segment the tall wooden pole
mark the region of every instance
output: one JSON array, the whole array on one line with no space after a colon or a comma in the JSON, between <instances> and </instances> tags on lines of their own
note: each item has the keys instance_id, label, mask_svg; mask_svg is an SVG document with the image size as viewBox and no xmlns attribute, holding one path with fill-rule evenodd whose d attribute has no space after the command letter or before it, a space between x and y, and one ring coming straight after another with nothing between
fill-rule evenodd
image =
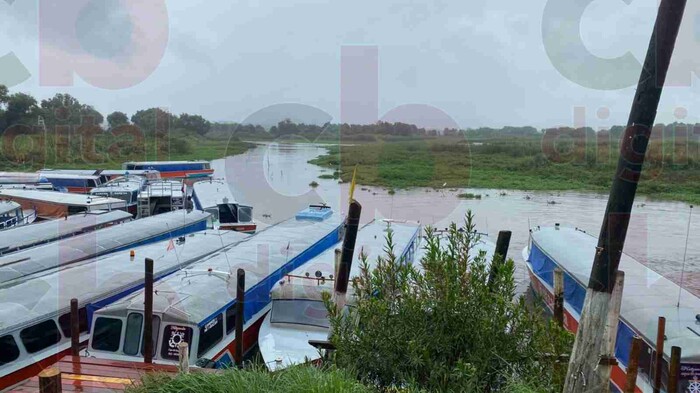
<instances>
[{"instance_id":1,"label":"tall wooden pole","mask_svg":"<svg viewBox=\"0 0 700 393\"><path fill-rule=\"evenodd\" d=\"M672 346L671 353L670 365L669 370L668 389L668 393L679 393L680 368L681 356L681 348L677 346Z\"/></svg>"},{"instance_id":2,"label":"tall wooden pole","mask_svg":"<svg viewBox=\"0 0 700 393\"><path fill-rule=\"evenodd\" d=\"M72 298L70 302L70 317L71 351L71 356L80 356L80 325L78 301L76 298Z\"/></svg>"},{"instance_id":3,"label":"tall wooden pole","mask_svg":"<svg viewBox=\"0 0 700 393\"><path fill-rule=\"evenodd\" d=\"M636 389L636 384L638 373L639 362L639 358L641 353L642 344L642 340L640 336L635 336L632 341L632 344L630 352L628 365L627 369L626 384L624 389L624 393L635 393Z\"/></svg>"},{"instance_id":4,"label":"tall wooden pole","mask_svg":"<svg viewBox=\"0 0 700 393\"><path fill-rule=\"evenodd\" d=\"M359 228L360 219L362 207L359 202L352 200L349 207L344 238L341 251L340 262L335 280L334 297L334 301L338 309L341 310L345 307L347 290L349 283L350 275L357 235Z\"/></svg>"},{"instance_id":5,"label":"tall wooden pole","mask_svg":"<svg viewBox=\"0 0 700 393\"><path fill-rule=\"evenodd\" d=\"M558 326L563 327L564 325L564 280L563 271L557 267L553 273L554 294L553 309L553 317Z\"/></svg>"},{"instance_id":6,"label":"tall wooden pole","mask_svg":"<svg viewBox=\"0 0 700 393\"><path fill-rule=\"evenodd\" d=\"M243 366L243 349L244 321L245 287L245 272L242 268L237 269L236 311L235 328L236 340L234 360L237 368L241 369Z\"/></svg>"},{"instance_id":7,"label":"tall wooden pole","mask_svg":"<svg viewBox=\"0 0 700 393\"><path fill-rule=\"evenodd\" d=\"M501 264L506 260L507 254L512 233L511 231L499 231L498 235L493 259L492 260L489 273L488 284L489 288L494 289L491 287L495 284L493 282L495 278L496 272L500 264Z\"/></svg>"},{"instance_id":8,"label":"tall wooden pole","mask_svg":"<svg viewBox=\"0 0 700 393\"><path fill-rule=\"evenodd\" d=\"M664 353L665 331L665 317L659 317L657 327L656 352L654 364L654 372L653 383L652 388L654 393L659 393L661 388L661 384L663 368Z\"/></svg>"},{"instance_id":9,"label":"tall wooden pole","mask_svg":"<svg viewBox=\"0 0 700 393\"><path fill-rule=\"evenodd\" d=\"M609 377L601 381L601 374L595 371L608 344L600 340L607 318L610 299L626 236L632 207L642 169L649 138L654 123L658 105L687 0L662 0L659 7L657 17L642 70L625 132L621 141L619 162L613 181L594 259L586 296L582 311L576 338L569 365L564 391L573 393L594 391L609 384Z\"/></svg>"},{"instance_id":10,"label":"tall wooden pole","mask_svg":"<svg viewBox=\"0 0 700 393\"><path fill-rule=\"evenodd\" d=\"M144 299L144 333L143 337L144 343L143 347L144 349L144 363L152 363L153 353L153 291L154 275L153 271L154 265L154 261L149 258L145 258L145 276Z\"/></svg>"}]
</instances>

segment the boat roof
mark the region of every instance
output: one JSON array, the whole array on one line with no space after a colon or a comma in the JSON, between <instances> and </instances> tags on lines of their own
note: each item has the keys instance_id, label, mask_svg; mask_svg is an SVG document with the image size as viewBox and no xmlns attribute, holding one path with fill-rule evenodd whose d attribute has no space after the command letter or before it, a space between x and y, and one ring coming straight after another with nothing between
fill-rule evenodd
<instances>
[{"instance_id":1,"label":"boat roof","mask_svg":"<svg viewBox=\"0 0 700 393\"><path fill-rule=\"evenodd\" d=\"M91 189L90 192L92 195L94 192L117 191L130 191L139 190L143 189L146 185L146 179L140 176L134 175L135 176L128 175L130 176L121 176L104 183L97 187Z\"/></svg>"},{"instance_id":2,"label":"boat roof","mask_svg":"<svg viewBox=\"0 0 700 393\"><path fill-rule=\"evenodd\" d=\"M4 214L18 209L21 208L21 205L15 202L3 200L1 201L0 202L0 214Z\"/></svg>"},{"instance_id":3,"label":"boat roof","mask_svg":"<svg viewBox=\"0 0 700 393\"><path fill-rule=\"evenodd\" d=\"M173 164L196 163L209 163L209 161L203 160L181 160L177 161L135 161L125 162L124 165L128 164L139 165L149 165Z\"/></svg>"},{"instance_id":4,"label":"boat roof","mask_svg":"<svg viewBox=\"0 0 700 393\"><path fill-rule=\"evenodd\" d=\"M32 200L55 204L77 206L83 206L88 207L101 206L115 208L124 207L127 203L120 199L82 194L69 193L45 190L21 189L0 189L0 199L19 199Z\"/></svg>"},{"instance_id":5,"label":"boat roof","mask_svg":"<svg viewBox=\"0 0 700 393\"><path fill-rule=\"evenodd\" d=\"M131 214L122 210L104 211L98 211L100 210L68 216L64 219L50 220L30 225L25 225L11 228L4 231L0 237L0 253L7 254L7 250L15 250L25 248L68 236L77 233L89 230L95 227L128 220L132 218Z\"/></svg>"},{"instance_id":6,"label":"boat roof","mask_svg":"<svg viewBox=\"0 0 700 393\"><path fill-rule=\"evenodd\" d=\"M125 174L142 175L156 173L160 173L156 170L151 169L139 170L129 170L121 169L111 170L89 169L52 169L44 168L36 173L45 173L68 174L83 175L104 176L127 175ZM0 178L2 174L0 171Z\"/></svg>"},{"instance_id":7,"label":"boat roof","mask_svg":"<svg viewBox=\"0 0 700 393\"><path fill-rule=\"evenodd\" d=\"M10 287L0 287L0 336L54 316L68 312L70 300L76 298L81 306L122 294L137 285L142 285L144 278L144 258L154 259L154 276L160 277L221 249L241 241L250 235L232 231L203 231L187 235L185 243L174 242L174 249L167 250L170 241L166 240L134 248L136 259L131 258L128 251L117 252L100 257L93 261L73 264L69 267L53 271L45 275L29 279Z\"/></svg>"},{"instance_id":8,"label":"boat roof","mask_svg":"<svg viewBox=\"0 0 700 393\"><path fill-rule=\"evenodd\" d=\"M271 226L227 249L197 262L157 283L154 288L153 310L162 316L163 323L171 322L194 325L200 325L208 322L208 318L220 312L234 301L236 290L236 272L239 267L246 271L245 290L249 291L269 276L279 271L284 265L298 257L336 231L341 224L337 213L333 216L323 221L298 220L293 218ZM143 290L98 312L102 315L124 316L131 310L143 310Z\"/></svg>"},{"instance_id":9,"label":"boat roof","mask_svg":"<svg viewBox=\"0 0 700 393\"><path fill-rule=\"evenodd\" d=\"M0 183L5 183L9 182L16 183L22 182L37 183L41 181L43 177L38 173L14 172L0 172Z\"/></svg>"},{"instance_id":10,"label":"boat roof","mask_svg":"<svg viewBox=\"0 0 700 393\"><path fill-rule=\"evenodd\" d=\"M79 235L14 253L0 258L0 285L34 276L38 274L84 260L138 243L198 222L207 220L211 214L200 211L191 211L179 210L119 224L91 232Z\"/></svg>"},{"instance_id":11,"label":"boat roof","mask_svg":"<svg viewBox=\"0 0 700 393\"><path fill-rule=\"evenodd\" d=\"M644 337L647 342L654 343L656 339L658 316L666 317L666 324L664 352L668 357L672 346L682 347L682 359L700 360L700 336L696 316L700 311L700 299L626 254L623 254L619 268L625 275L620 318ZM598 241L595 237L577 229L562 227L558 229L550 227L536 229L532 231L532 240L535 246L554 261L580 284L587 287ZM681 297L680 306L677 307L680 292Z\"/></svg>"},{"instance_id":12,"label":"boat roof","mask_svg":"<svg viewBox=\"0 0 700 393\"><path fill-rule=\"evenodd\" d=\"M40 176L49 179L78 179L91 180L100 179L100 175L89 174L75 173L53 172L49 171L47 172L39 172Z\"/></svg>"},{"instance_id":13,"label":"boat roof","mask_svg":"<svg viewBox=\"0 0 700 393\"><path fill-rule=\"evenodd\" d=\"M387 236L390 229L392 233L394 246L393 251L397 257L401 257L409 252L411 247L417 247L420 231L419 223L401 222L389 220L377 220L364 225L358 232L350 274L351 279L360 275L361 271L361 252L367 257L367 261L370 267L376 265L377 257L386 256ZM321 300L322 292L332 292L334 285L333 277L335 270L335 249L343 247L340 241L334 247L330 248L305 264L292 271L281 281L275 284L271 291L271 298L289 300L296 299ZM348 287L348 294L352 293L352 288ZM319 275L323 279L317 279ZM352 296L348 296L349 301Z\"/></svg>"},{"instance_id":14,"label":"boat roof","mask_svg":"<svg viewBox=\"0 0 700 393\"><path fill-rule=\"evenodd\" d=\"M193 185L193 192L203 209L219 206L219 204L224 204L224 200L226 199L228 204L236 204L237 202L233 195L229 184L222 179L212 179L195 182Z\"/></svg>"}]
</instances>

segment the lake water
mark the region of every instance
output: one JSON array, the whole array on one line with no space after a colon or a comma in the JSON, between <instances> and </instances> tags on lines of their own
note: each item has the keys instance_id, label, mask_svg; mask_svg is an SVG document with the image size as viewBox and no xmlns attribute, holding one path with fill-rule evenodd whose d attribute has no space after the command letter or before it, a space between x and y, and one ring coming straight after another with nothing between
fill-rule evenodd
<instances>
[{"instance_id":1,"label":"lake water","mask_svg":"<svg viewBox=\"0 0 700 393\"><path fill-rule=\"evenodd\" d=\"M447 184L445 189L437 190L421 188L398 190L391 196L386 188L357 185L354 198L363 205L362 222L383 218L412 220L442 228L453 222L461 222L468 210L474 212L479 232L487 233L494 243L499 230L512 230L512 236L509 254L516 262L519 288L526 287L528 278L520 253L527 243L529 226L552 226L555 222L565 226L577 227L598 236L607 200L607 194L571 192L546 192L480 189L456 189ZM241 202L253 205L255 217L261 227L289 218L309 204L323 202L344 213L348 202L348 184L338 184L338 180L318 179L319 175L334 171L306 163L325 152L324 147L305 144L284 144L272 143L254 148L243 154L212 162L217 177L226 177L237 199ZM686 203L650 200L643 196L637 196L626 243L625 252L654 270L675 281L680 282L690 209ZM700 296L700 242L696 241L700 235L700 217L692 217L682 286ZM462 200L456 196L464 191L482 195L482 199ZM310 187L312 181L318 182L318 187Z\"/></svg>"}]
</instances>

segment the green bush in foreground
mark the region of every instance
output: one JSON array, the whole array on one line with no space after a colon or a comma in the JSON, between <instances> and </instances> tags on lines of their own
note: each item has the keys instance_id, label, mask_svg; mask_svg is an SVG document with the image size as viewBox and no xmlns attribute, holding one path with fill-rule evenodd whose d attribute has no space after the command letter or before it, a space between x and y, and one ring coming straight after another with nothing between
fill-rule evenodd
<instances>
[{"instance_id":1,"label":"green bush in foreground","mask_svg":"<svg viewBox=\"0 0 700 393\"><path fill-rule=\"evenodd\" d=\"M218 373L208 373L198 372L185 375L172 376L167 374L144 374L141 385L128 388L126 393L238 393L254 393L258 392L273 393L339 392L362 393L376 391L363 385L347 372L335 369L321 369L310 366L300 366L277 372L273 374L262 368L258 368L241 371L233 369Z\"/></svg>"},{"instance_id":2,"label":"green bush in foreground","mask_svg":"<svg viewBox=\"0 0 700 393\"><path fill-rule=\"evenodd\" d=\"M328 303L333 331L332 341L336 345L335 360L337 366L355 371L356 376L368 385L383 390L412 386L429 391L462 392L561 392L566 365L556 364L552 354L570 353L572 341L571 335L528 310L522 298L514 302L513 260L503 261L501 257L494 261L494 275L489 286L490 264L484 252L476 253L472 249L479 240L470 211L467 215L463 232L453 223L447 235L442 237L430 228L426 228L426 254L421 262L422 272L410 265L402 264L394 253L391 232L387 236L386 257L380 257L374 270L369 270L366 258L362 262L362 274L354 283L357 304L347 316L342 316Z\"/></svg>"}]
</instances>

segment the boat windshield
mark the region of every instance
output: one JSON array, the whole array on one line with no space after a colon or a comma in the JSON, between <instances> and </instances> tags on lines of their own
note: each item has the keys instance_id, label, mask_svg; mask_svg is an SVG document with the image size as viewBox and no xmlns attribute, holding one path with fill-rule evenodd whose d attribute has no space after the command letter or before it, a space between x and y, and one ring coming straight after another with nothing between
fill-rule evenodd
<instances>
[{"instance_id":1,"label":"boat windshield","mask_svg":"<svg viewBox=\"0 0 700 393\"><path fill-rule=\"evenodd\" d=\"M238 223L238 211L235 204L221 204L218 205L219 211L219 223Z\"/></svg>"},{"instance_id":2,"label":"boat windshield","mask_svg":"<svg viewBox=\"0 0 700 393\"><path fill-rule=\"evenodd\" d=\"M329 328L330 324L327 311L322 301L298 299L289 300L279 299L272 302L271 323L283 323L303 325L316 326L325 328Z\"/></svg>"}]
</instances>

